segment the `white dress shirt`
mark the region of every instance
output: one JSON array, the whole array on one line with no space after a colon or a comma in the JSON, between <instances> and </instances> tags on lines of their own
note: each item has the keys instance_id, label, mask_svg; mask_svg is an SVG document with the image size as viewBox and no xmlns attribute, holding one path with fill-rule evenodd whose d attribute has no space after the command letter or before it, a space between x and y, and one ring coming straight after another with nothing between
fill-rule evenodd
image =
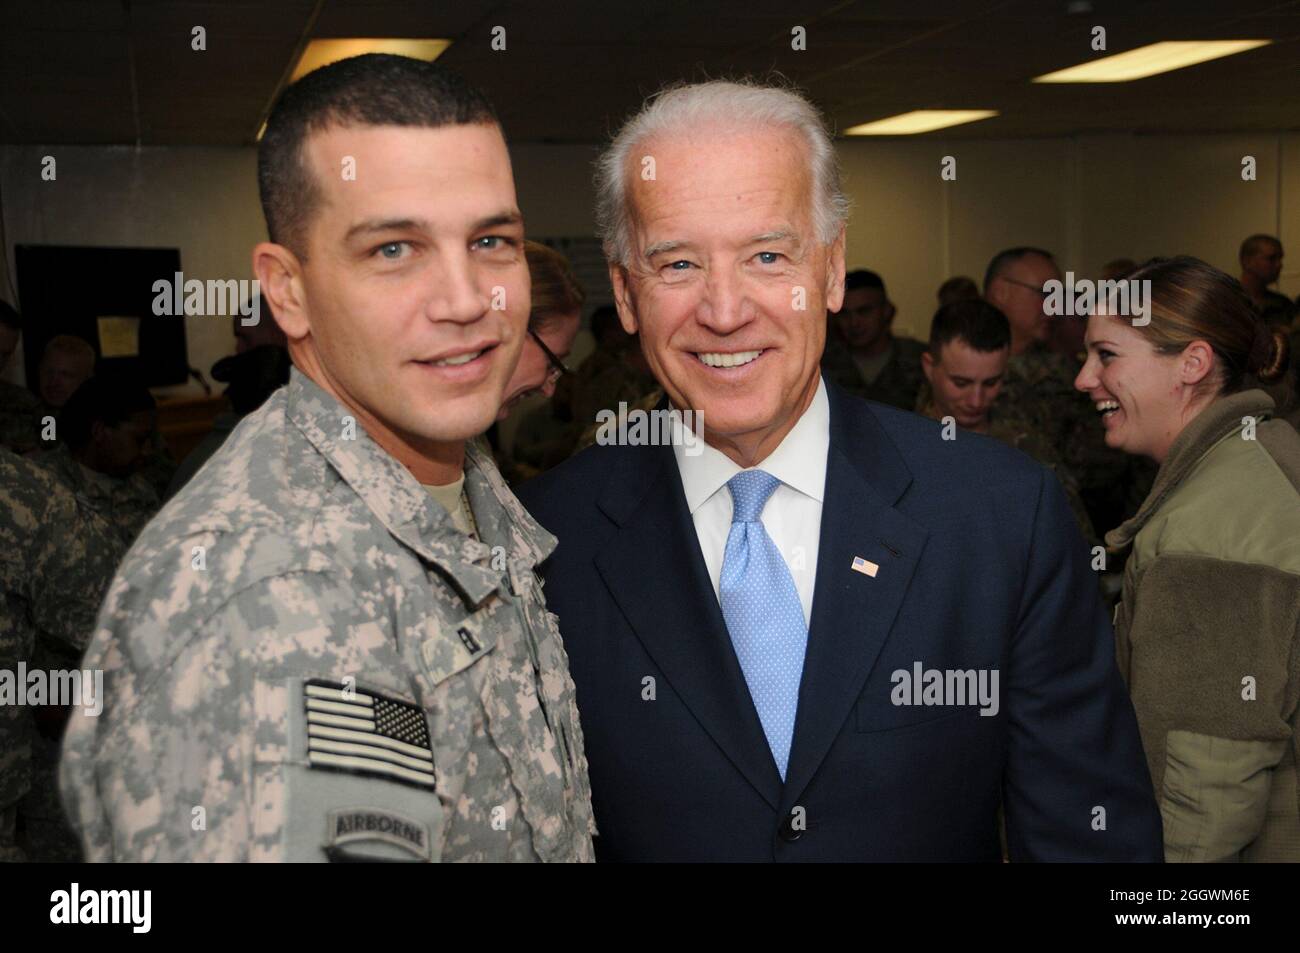
<instances>
[{"instance_id":1,"label":"white dress shirt","mask_svg":"<svg viewBox=\"0 0 1300 953\"><path fill-rule=\"evenodd\" d=\"M761 512L761 522L789 567L801 604L806 625L810 623L814 589L829 445L829 403L824 382L819 380L817 392L808 408L774 451L756 466L781 481ZM713 588L717 598L727 539L731 528L733 503L726 483L743 469L718 450L705 444L700 454L688 457L685 446L674 444L674 451L688 506Z\"/></svg>"}]
</instances>

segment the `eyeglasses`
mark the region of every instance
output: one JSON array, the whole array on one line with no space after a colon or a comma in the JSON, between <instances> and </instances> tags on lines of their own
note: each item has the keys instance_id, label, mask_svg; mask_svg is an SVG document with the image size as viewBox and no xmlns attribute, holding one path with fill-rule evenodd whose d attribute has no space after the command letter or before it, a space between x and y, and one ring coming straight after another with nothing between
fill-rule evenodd
<instances>
[{"instance_id":1,"label":"eyeglasses","mask_svg":"<svg viewBox=\"0 0 1300 953\"><path fill-rule=\"evenodd\" d=\"M1014 279L1002 275L998 277L1005 281L1015 284L1033 291L1045 300L1051 295L1040 286Z\"/></svg>"},{"instance_id":2,"label":"eyeglasses","mask_svg":"<svg viewBox=\"0 0 1300 953\"><path fill-rule=\"evenodd\" d=\"M558 382L560 378L573 373L558 356L554 354L537 333L530 328L528 333L545 355L549 365L548 373L545 382L545 387L552 387Z\"/></svg>"}]
</instances>

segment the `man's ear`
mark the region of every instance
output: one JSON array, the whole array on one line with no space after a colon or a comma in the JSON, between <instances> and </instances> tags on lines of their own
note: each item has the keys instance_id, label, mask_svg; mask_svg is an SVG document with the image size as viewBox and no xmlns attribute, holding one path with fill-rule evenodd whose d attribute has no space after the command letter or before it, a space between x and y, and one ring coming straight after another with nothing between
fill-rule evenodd
<instances>
[{"instance_id":1,"label":"man's ear","mask_svg":"<svg viewBox=\"0 0 1300 953\"><path fill-rule=\"evenodd\" d=\"M921 366L927 381L932 384L933 373L934 369L934 362L932 357L928 350L922 352L921 357Z\"/></svg>"},{"instance_id":2,"label":"man's ear","mask_svg":"<svg viewBox=\"0 0 1300 953\"><path fill-rule=\"evenodd\" d=\"M896 308L892 301L886 300L886 305L884 313L884 322L887 327L891 325L896 313Z\"/></svg>"},{"instance_id":3,"label":"man's ear","mask_svg":"<svg viewBox=\"0 0 1300 953\"><path fill-rule=\"evenodd\" d=\"M1007 287L1008 283L1000 280L1000 275L991 279L983 296L985 300L997 307L1001 310L1007 294Z\"/></svg>"},{"instance_id":4,"label":"man's ear","mask_svg":"<svg viewBox=\"0 0 1300 953\"><path fill-rule=\"evenodd\" d=\"M272 317L290 340L300 340L310 332L310 317L306 308L301 265L296 255L284 246L270 242L262 242L255 246L252 255L253 269L263 293L271 305Z\"/></svg>"},{"instance_id":5,"label":"man's ear","mask_svg":"<svg viewBox=\"0 0 1300 953\"><path fill-rule=\"evenodd\" d=\"M843 306L846 269L845 264L845 250L846 230L843 225L828 249L826 295L826 306L828 311L839 312Z\"/></svg>"},{"instance_id":6,"label":"man's ear","mask_svg":"<svg viewBox=\"0 0 1300 953\"><path fill-rule=\"evenodd\" d=\"M609 273L614 295L616 309L622 326L626 333L633 335L637 334L639 329L636 315L632 303L629 277L626 268L619 264L609 264Z\"/></svg>"}]
</instances>

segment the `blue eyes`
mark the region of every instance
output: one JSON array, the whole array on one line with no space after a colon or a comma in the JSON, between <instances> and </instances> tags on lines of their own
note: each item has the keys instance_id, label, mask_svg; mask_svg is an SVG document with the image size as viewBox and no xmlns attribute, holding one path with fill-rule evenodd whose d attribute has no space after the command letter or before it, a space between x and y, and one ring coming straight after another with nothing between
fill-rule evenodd
<instances>
[{"instance_id":1,"label":"blue eyes","mask_svg":"<svg viewBox=\"0 0 1300 953\"><path fill-rule=\"evenodd\" d=\"M386 261L397 262L409 257L415 250L413 243L406 240L398 240L384 243L374 248L371 255ZM469 244L472 249L482 252L492 253L519 246L519 241L504 236L492 235L476 239Z\"/></svg>"},{"instance_id":2,"label":"blue eyes","mask_svg":"<svg viewBox=\"0 0 1300 953\"><path fill-rule=\"evenodd\" d=\"M762 265L769 266L778 264L784 256L779 252L763 251L752 256ZM683 272L696 266L690 260L677 260L669 263L664 267L670 271Z\"/></svg>"}]
</instances>

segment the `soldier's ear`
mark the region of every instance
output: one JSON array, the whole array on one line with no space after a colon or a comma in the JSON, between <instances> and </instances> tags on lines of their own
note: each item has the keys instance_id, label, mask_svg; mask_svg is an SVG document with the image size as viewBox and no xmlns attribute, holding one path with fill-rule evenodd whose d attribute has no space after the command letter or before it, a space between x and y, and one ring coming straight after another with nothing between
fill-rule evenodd
<instances>
[{"instance_id":1,"label":"soldier's ear","mask_svg":"<svg viewBox=\"0 0 1300 953\"><path fill-rule=\"evenodd\" d=\"M262 293L271 305L272 317L290 340L301 340L310 330L309 316L305 303L301 264L294 253L283 245L263 241L253 248L253 267Z\"/></svg>"}]
</instances>

